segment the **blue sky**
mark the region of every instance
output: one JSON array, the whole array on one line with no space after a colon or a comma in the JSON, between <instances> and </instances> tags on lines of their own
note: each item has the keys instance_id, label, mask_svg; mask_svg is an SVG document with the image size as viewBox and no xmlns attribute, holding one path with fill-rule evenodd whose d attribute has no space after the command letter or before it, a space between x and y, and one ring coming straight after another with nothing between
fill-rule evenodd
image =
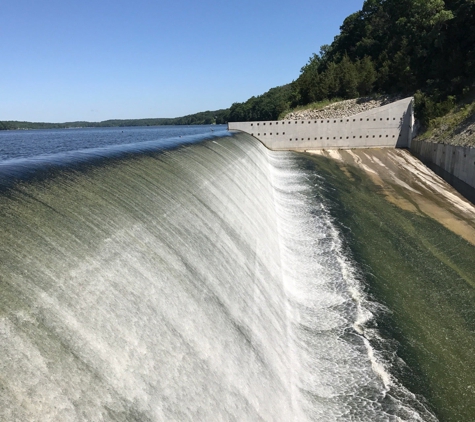
<instances>
[{"instance_id":1,"label":"blue sky","mask_svg":"<svg viewBox=\"0 0 475 422\"><path fill-rule=\"evenodd\" d=\"M202 111L227 108L234 102L241 102L254 95L259 95L273 87L290 82L298 77L300 69L321 45L331 43L345 17L361 8L364 0L347 0L241 1L139 0L85 0L74 2L54 0L15 0L2 3L0 34L0 120L17 120L59 122L79 120L98 121L117 118L175 117Z\"/></svg>"}]
</instances>

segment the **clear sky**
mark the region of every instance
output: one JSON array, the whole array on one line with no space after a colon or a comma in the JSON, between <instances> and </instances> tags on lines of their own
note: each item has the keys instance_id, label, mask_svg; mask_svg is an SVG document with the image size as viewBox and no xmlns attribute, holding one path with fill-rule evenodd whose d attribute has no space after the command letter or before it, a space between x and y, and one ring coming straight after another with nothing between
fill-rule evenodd
<instances>
[{"instance_id":1,"label":"clear sky","mask_svg":"<svg viewBox=\"0 0 475 422\"><path fill-rule=\"evenodd\" d=\"M3 2L1 10L0 41L0 120L16 120L58 122L79 120L98 121L116 118L176 117L201 111L227 108L234 102L242 102L254 95L260 95L272 87L288 83L297 78L301 68L312 54L318 52L321 45L331 43L345 17L361 8L364 0L279 0L233 1L203 0L199 1L181 0L86 0L76 1L54 0L15 0Z\"/></svg>"}]
</instances>

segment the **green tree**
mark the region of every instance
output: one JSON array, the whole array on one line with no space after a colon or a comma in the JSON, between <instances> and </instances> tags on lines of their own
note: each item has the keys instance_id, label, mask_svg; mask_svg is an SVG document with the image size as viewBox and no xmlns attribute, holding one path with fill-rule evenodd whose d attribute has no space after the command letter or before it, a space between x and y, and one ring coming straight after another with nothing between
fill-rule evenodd
<instances>
[{"instance_id":1,"label":"green tree","mask_svg":"<svg viewBox=\"0 0 475 422\"><path fill-rule=\"evenodd\" d=\"M373 62L369 56L366 56L362 59L357 61L356 66L356 72L358 77L357 90L360 96L370 95L373 91L374 85L376 81L377 75Z\"/></svg>"}]
</instances>

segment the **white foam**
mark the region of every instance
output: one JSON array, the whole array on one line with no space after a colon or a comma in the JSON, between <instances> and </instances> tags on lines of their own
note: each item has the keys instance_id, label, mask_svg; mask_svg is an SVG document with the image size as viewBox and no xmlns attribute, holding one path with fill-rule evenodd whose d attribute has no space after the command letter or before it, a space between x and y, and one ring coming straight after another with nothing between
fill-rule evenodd
<instances>
[{"instance_id":1,"label":"white foam","mask_svg":"<svg viewBox=\"0 0 475 422\"><path fill-rule=\"evenodd\" d=\"M297 372L299 384L299 401L306 403L305 409L318 420L332 421L347 420L344 412L350 412L365 420L422 420L422 415L399 402L394 405L392 416L382 406L380 401L395 389L404 397L413 396L405 388L393 380L380 354L372 348L370 340L378 334L366 328L366 324L374 317L369 308L376 306L369 303L364 293L353 263L346 255L339 232L324 202L317 200L311 186L319 186L319 178L313 176L314 182L309 183L313 175L300 170L296 171L297 165L293 155L269 152L273 165L273 183L276 188L276 205L282 254L283 279L290 299L301 312L288 315L293 318L292 328L295 332L293 338L297 345L292 348L297 355L296 360L300 362ZM360 342L345 340L344 333L353 330ZM361 159L353 151L348 151L359 165L363 166ZM436 420L428 410L423 416L428 420ZM361 400L370 405L358 409ZM337 152L329 153L334 158L340 157ZM299 196L294 196L293 192L299 192ZM308 399L309 391L312 399Z\"/></svg>"}]
</instances>

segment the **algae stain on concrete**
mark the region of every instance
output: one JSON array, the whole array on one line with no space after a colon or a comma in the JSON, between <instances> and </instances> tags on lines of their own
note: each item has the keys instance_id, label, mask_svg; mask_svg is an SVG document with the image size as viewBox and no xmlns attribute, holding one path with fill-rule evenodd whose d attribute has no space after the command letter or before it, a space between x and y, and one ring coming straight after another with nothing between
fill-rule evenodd
<instances>
[{"instance_id":1,"label":"algae stain on concrete","mask_svg":"<svg viewBox=\"0 0 475 422\"><path fill-rule=\"evenodd\" d=\"M330 202L335 219L339 222L355 259L359 262L366 281L368 294L388 307L389 312L377 318L379 332L389 339L396 339L399 344L398 355L408 366L401 366L394 360L392 370L395 377L416 393L426 397L428 404L442 421L462 421L475 420L475 374L470 368L475 368L475 237L475 207L404 150L356 150L345 151L320 152L308 160L306 165L323 175L327 185L322 195Z\"/></svg>"}]
</instances>

